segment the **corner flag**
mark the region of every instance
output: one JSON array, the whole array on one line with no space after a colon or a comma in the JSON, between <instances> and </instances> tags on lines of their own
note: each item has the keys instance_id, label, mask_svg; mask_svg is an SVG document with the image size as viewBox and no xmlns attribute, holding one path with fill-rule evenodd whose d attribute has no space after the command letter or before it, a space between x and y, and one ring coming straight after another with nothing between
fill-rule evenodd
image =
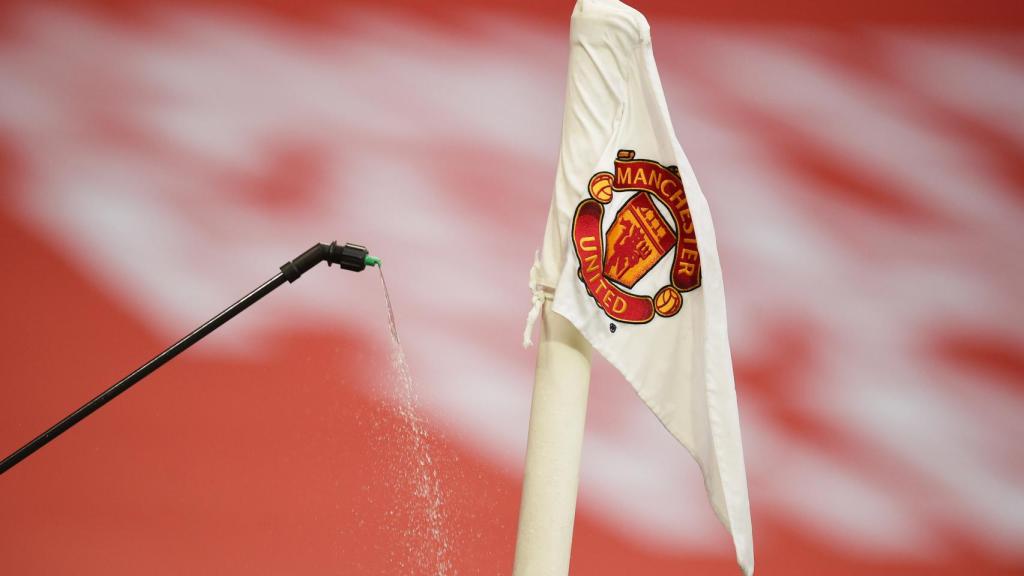
<instances>
[{"instance_id":1,"label":"corner flag","mask_svg":"<svg viewBox=\"0 0 1024 576\"><path fill-rule=\"evenodd\" d=\"M652 51L649 25L641 13L615 0L578 0L572 16L568 82L560 158L543 247L530 275L535 304L529 324L542 312L563 316L621 373L673 436L688 449L699 464L712 508L733 538L738 564L750 576L754 565L750 512L729 341L722 274L709 207L691 167L674 134ZM537 380L558 378L544 372L558 369L538 364ZM532 325L523 340L528 344Z\"/></svg>"}]
</instances>

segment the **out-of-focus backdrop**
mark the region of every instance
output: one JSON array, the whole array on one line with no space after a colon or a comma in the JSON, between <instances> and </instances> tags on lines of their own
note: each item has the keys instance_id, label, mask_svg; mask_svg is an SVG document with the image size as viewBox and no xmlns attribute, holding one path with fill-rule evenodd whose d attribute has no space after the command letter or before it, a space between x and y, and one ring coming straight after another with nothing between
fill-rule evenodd
<instances>
[{"instance_id":1,"label":"out-of-focus backdrop","mask_svg":"<svg viewBox=\"0 0 1024 576\"><path fill-rule=\"evenodd\" d=\"M0 452L8 453L262 281L315 241L361 242L382 258L443 491L443 538L424 528L392 376L384 299L375 270L356 275L322 268L281 289L0 479L0 574L435 574L431 558L445 554L455 574L511 573L535 353L519 346L529 299L527 273L544 227L559 147L570 2L137 2L6 2L0 9L0 319ZM637 2L651 22L655 51L675 125L714 212L725 271L759 575L1024 574L1024 18L1019 2ZM737 574L729 541L706 501L698 469L617 375L599 360L592 385L573 558L574 574Z\"/></svg>"}]
</instances>

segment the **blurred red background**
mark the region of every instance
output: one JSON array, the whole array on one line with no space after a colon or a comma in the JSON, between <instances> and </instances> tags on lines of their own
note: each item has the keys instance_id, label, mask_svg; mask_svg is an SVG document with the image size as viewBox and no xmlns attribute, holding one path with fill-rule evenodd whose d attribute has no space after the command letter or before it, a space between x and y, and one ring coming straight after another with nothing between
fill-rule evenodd
<instances>
[{"instance_id":1,"label":"blurred red background","mask_svg":"<svg viewBox=\"0 0 1024 576\"><path fill-rule=\"evenodd\" d=\"M558 153L571 2L293 2L191 1L181 2L11 2L0 7L0 250L9 278L2 286L0 452L8 453L264 280L313 242L358 241L382 257L444 492L447 555L458 574L510 574L535 354L518 346L529 301L527 273L541 239ZM1024 16L1018 2L732 2L691 5L637 0L652 24L655 51L676 127L713 209L725 272L759 574L1024 574L1024 315L1018 298L1024 291ZM383 294L372 270L356 275L320 268L282 289L0 478L0 574L433 574L434 541L425 532L390 366ZM572 563L576 574L737 574L728 538L709 510L696 466L614 372L598 360L593 380Z\"/></svg>"}]
</instances>

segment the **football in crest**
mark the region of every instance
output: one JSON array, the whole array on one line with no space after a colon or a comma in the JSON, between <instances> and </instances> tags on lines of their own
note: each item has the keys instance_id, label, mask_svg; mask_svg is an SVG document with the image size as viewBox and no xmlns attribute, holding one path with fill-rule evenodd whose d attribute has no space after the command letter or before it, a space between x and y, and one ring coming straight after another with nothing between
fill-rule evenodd
<instances>
[{"instance_id":1,"label":"football in crest","mask_svg":"<svg viewBox=\"0 0 1024 576\"><path fill-rule=\"evenodd\" d=\"M599 172L592 177L589 183L589 190L591 197L604 204L609 202L612 198L612 190L613 175L607 172Z\"/></svg>"},{"instance_id":2,"label":"football in crest","mask_svg":"<svg viewBox=\"0 0 1024 576\"><path fill-rule=\"evenodd\" d=\"M679 292L674 288L670 286L665 286L657 293L654 300L656 313L664 317L668 317L677 313L682 306L682 298Z\"/></svg>"}]
</instances>

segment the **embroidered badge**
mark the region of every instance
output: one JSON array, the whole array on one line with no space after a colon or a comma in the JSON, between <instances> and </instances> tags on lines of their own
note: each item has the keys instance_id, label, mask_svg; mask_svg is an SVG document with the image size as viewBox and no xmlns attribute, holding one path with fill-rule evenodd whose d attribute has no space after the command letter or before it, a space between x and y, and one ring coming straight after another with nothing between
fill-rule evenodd
<instances>
[{"instance_id":1,"label":"embroidered badge","mask_svg":"<svg viewBox=\"0 0 1024 576\"><path fill-rule=\"evenodd\" d=\"M701 280L699 252L685 192L676 166L664 166L652 160L635 159L633 150L620 150L614 163L614 173L598 172L589 180L590 197L578 204L573 221L573 243L580 266L579 277L599 307L612 319L627 323L648 323L657 315L668 317L677 314L683 306L682 294L698 288ZM673 253L671 271L667 282L651 295L630 292L666 255ZM632 194L612 218L605 233L605 206L611 202L614 193Z\"/></svg>"}]
</instances>

